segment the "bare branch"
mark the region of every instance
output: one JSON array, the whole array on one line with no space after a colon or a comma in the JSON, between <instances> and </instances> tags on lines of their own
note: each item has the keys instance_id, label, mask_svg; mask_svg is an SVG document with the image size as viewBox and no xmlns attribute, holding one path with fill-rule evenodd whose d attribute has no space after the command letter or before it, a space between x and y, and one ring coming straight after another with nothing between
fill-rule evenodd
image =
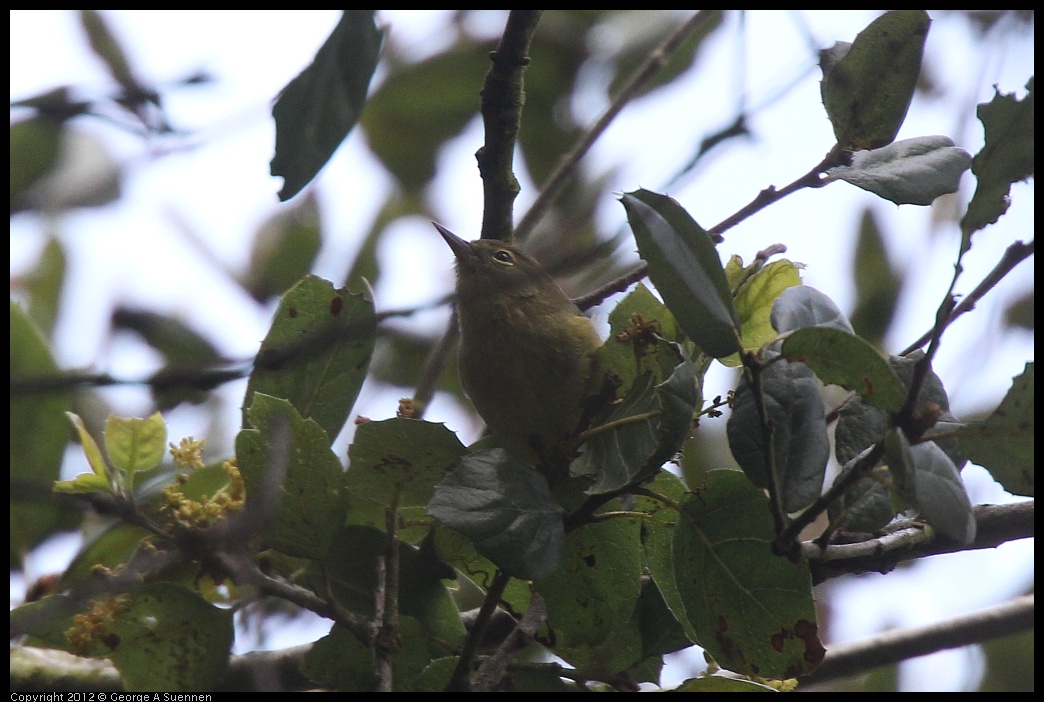
<instances>
[{"instance_id":1,"label":"bare branch","mask_svg":"<svg viewBox=\"0 0 1044 702\"><path fill-rule=\"evenodd\" d=\"M940 651L959 647L1030 630L1034 625L1034 595L1030 594L973 614L930 626L887 631L859 642L829 647L826 657L814 673L802 679L802 685L816 683L860 673L876 667Z\"/></svg>"}]
</instances>

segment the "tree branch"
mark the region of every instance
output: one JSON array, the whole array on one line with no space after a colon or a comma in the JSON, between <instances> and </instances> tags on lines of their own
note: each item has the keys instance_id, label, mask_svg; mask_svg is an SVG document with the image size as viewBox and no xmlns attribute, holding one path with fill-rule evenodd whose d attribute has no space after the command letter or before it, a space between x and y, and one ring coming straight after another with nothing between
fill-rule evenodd
<instances>
[{"instance_id":1,"label":"tree branch","mask_svg":"<svg viewBox=\"0 0 1044 702\"><path fill-rule=\"evenodd\" d=\"M848 544L833 544L824 549L808 541L802 544L804 554L808 558L814 584L842 575L870 572L888 573L899 564L911 559L956 552L993 548L1005 542L1034 537L1034 500L1000 505L979 505L973 508L977 526L975 541L967 545L954 541L936 533L933 537L922 525L911 522L879 538Z\"/></svg>"},{"instance_id":2,"label":"tree branch","mask_svg":"<svg viewBox=\"0 0 1044 702\"><path fill-rule=\"evenodd\" d=\"M828 651L823 661L811 675L801 679L802 686L861 673L876 667L940 651L977 643L1030 630L1034 625L1034 595L1030 594L973 614L928 626L898 630L889 630L859 642L828 647Z\"/></svg>"},{"instance_id":3,"label":"tree branch","mask_svg":"<svg viewBox=\"0 0 1044 702\"><path fill-rule=\"evenodd\" d=\"M528 50L541 15L542 10L511 10L498 49L490 54L491 66L481 93L481 109L485 130L484 143L476 155L484 193L483 219L481 231L481 238L510 241L513 224L513 202L520 188L513 172L513 157L524 101L523 74L529 62Z\"/></svg>"},{"instance_id":4,"label":"tree branch","mask_svg":"<svg viewBox=\"0 0 1044 702\"><path fill-rule=\"evenodd\" d=\"M498 570L488 590L478 615L465 641L464 647L451 678L444 691L471 692L471 672L480 643L483 638L485 631L511 577L502 571Z\"/></svg>"}]
</instances>

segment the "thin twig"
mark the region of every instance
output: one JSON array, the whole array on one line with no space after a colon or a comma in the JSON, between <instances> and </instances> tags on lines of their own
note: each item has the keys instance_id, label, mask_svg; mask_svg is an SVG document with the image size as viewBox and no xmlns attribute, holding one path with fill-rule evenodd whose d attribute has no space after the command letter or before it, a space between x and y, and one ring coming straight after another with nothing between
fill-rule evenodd
<instances>
[{"instance_id":1,"label":"thin twig","mask_svg":"<svg viewBox=\"0 0 1044 702\"><path fill-rule=\"evenodd\" d=\"M723 241L722 233L768 206L791 194L805 188L822 187L820 174L844 161L844 154L835 147L826 155L822 161L805 174L781 189L770 186L761 191L750 203L707 231L716 243ZM577 299L577 304L583 310L598 304L611 295L620 292L648 275L648 263L642 262L629 272L605 284ZM766 252L775 253L778 249L770 248Z\"/></svg>"},{"instance_id":2,"label":"thin twig","mask_svg":"<svg viewBox=\"0 0 1044 702\"><path fill-rule=\"evenodd\" d=\"M481 665L473 679L473 691L482 692L491 690L503 679L509 666L520 652L531 643L538 629L546 622L547 616L546 604L539 593L534 592L527 611L512 631L498 647L496 651Z\"/></svg>"},{"instance_id":3,"label":"thin twig","mask_svg":"<svg viewBox=\"0 0 1044 702\"><path fill-rule=\"evenodd\" d=\"M560 161L555 172L544 185L530 209L522 218L515 230L515 238L520 241L524 240L547 211L577 167L579 162L619 113L639 92L642 87L662 69L688 38L701 29L704 23L713 19L714 11L700 10L682 25L661 44L632 75L608 108L587 131L573 150Z\"/></svg>"},{"instance_id":4,"label":"thin twig","mask_svg":"<svg viewBox=\"0 0 1044 702\"><path fill-rule=\"evenodd\" d=\"M444 690L462 692L471 690L471 672L480 643L483 638L485 631L511 577L502 571L498 570L486 593L483 603L465 642L464 646L450 681Z\"/></svg>"},{"instance_id":5,"label":"thin twig","mask_svg":"<svg viewBox=\"0 0 1044 702\"><path fill-rule=\"evenodd\" d=\"M979 300L992 289L1017 265L1030 256L1034 254L1034 240L1027 243L1016 241L1007 248L1001 258L995 266L984 278L952 311L946 321L946 325L952 324L958 317L973 309ZM931 339L935 328L933 327L902 351L900 355L906 355L921 347Z\"/></svg>"}]
</instances>

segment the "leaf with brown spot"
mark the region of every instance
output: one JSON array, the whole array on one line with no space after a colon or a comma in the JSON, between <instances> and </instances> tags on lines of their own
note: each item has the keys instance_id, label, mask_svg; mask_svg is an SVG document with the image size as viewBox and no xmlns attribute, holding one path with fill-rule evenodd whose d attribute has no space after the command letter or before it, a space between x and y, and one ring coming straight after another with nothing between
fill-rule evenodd
<instances>
[{"instance_id":1,"label":"leaf with brown spot","mask_svg":"<svg viewBox=\"0 0 1044 702\"><path fill-rule=\"evenodd\" d=\"M805 640L798 636L792 621L815 622L815 613L807 564L793 563L772 553L773 528L766 497L739 471L718 470L708 473L706 484L699 497L691 493L682 503L682 515L675 530L674 549L676 581L685 605L685 614L697 635L698 641L722 667L740 673L780 679L811 671L815 665L805 657L810 645L807 625Z\"/></svg>"}]
</instances>

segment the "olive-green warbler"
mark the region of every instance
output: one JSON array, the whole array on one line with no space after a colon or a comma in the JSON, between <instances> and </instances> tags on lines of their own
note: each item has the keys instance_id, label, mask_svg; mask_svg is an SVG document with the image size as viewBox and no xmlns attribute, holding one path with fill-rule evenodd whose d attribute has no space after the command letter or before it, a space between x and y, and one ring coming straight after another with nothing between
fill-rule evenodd
<instances>
[{"instance_id":1,"label":"olive-green warbler","mask_svg":"<svg viewBox=\"0 0 1044 702\"><path fill-rule=\"evenodd\" d=\"M457 312L460 326L459 369L463 388L484 421L503 447L523 459L550 470L559 459L562 442L576 431L592 367L592 354L602 343L592 324L536 260L517 247L497 240L465 241L442 226L434 224L455 255L457 280Z\"/></svg>"}]
</instances>

